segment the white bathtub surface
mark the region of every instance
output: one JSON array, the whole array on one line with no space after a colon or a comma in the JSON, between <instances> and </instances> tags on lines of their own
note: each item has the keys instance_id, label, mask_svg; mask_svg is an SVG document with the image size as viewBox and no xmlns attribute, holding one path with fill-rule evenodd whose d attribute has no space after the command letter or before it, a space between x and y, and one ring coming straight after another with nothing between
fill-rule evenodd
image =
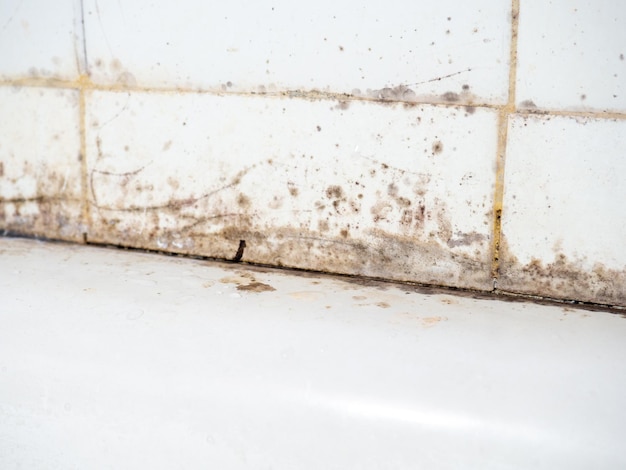
<instances>
[{"instance_id":1,"label":"white bathtub surface","mask_svg":"<svg viewBox=\"0 0 626 470\"><path fill-rule=\"evenodd\" d=\"M430 469L593 469L625 468L626 406L626 319L618 314L418 292L411 288L342 279L110 249L0 238L0 467L38 469L108 468L325 469L425 468Z\"/></svg>"}]
</instances>

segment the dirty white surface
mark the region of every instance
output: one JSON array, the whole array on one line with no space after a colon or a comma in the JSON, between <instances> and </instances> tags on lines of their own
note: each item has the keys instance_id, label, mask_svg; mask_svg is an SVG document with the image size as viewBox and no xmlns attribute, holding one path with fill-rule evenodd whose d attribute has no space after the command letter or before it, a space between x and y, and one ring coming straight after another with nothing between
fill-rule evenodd
<instances>
[{"instance_id":1,"label":"dirty white surface","mask_svg":"<svg viewBox=\"0 0 626 470\"><path fill-rule=\"evenodd\" d=\"M409 2L402 0L355 3L349 0L323 0L313 3L284 0L218 3L183 0L175 4L142 0L121 3L87 0L83 3L89 72L96 82L105 85L123 84L165 88L177 87L244 92L274 92L284 90L316 90L374 98L388 94L390 99L446 101L446 93L456 95L453 101L501 104L507 100L510 17L510 3L478 0L470 4L456 0L441 0L437 2ZM464 90L470 90L472 95L459 96Z\"/></svg>"},{"instance_id":2,"label":"dirty white surface","mask_svg":"<svg viewBox=\"0 0 626 470\"><path fill-rule=\"evenodd\" d=\"M624 25L626 18L626 3L609 0L599 0L591 2L584 0L553 0L549 2L531 1L521 1L518 47L517 101L521 107L551 109L589 110L626 112L625 74L626 70L626 29Z\"/></svg>"},{"instance_id":3,"label":"dirty white surface","mask_svg":"<svg viewBox=\"0 0 626 470\"><path fill-rule=\"evenodd\" d=\"M79 93L75 90L44 88L0 87L0 128L4 137L0 145L0 225L1 229L75 241L81 240L85 227L82 217L81 159L78 108Z\"/></svg>"},{"instance_id":4,"label":"dirty white surface","mask_svg":"<svg viewBox=\"0 0 626 470\"><path fill-rule=\"evenodd\" d=\"M626 264L619 248L624 230L622 170L626 95L624 91L626 2L565 0L547 2L476 0L356 2L346 0L226 2L181 1L2 0L0 12L0 233L112 244L228 259L234 258L241 240L247 242L243 261L488 291L494 289L626 307Z\"/></svg>"},{"instance_id":5,"label":"dirty white surface","mask_svg":"<svg viewBox=\"0 0 626 470\"><path fill-rule=\"evenodd\" d=\"M505 181L499 287L517 292L540 292L556 298L577 298L582 300L626 305L626 251L622 249L626 230L626 212L623 208L626 192L623 176L626 172L626 120L595 119L581 117L516 115L510 120Z\"/></svg>"},{"instance_id":6,"label":"dirty white surface","mask_svg":"<svg viewBox=\"0 0 626 470\"><path fill-rule=\"evenodd\" d=\"M243 261L434 284L490 290L491 286L491 235L497 114L492 110L460 107L412 106L386 103L290 100L202 94L130 93L93 92L87 95L86 149L91 223L87 234L89 241L232 259L242 239L247 243Z\"/></svg>"},{"instance_id":7,"label":"dirty white surface","mask_svg":"<svg viewBox=\"0 0 626 470\"><path fill-rule=\"evenodd\" d=\"M531 469L619 468L626 464L622 441L626 431L626 408L622 406L626 388L626 319L616 314L416 292L410 288L380 284L365 286L349 280L117 250L3 238L0 243L0 467L5 468L230 468L241 469L344 468Z\"/></svg>"}]
</instances>

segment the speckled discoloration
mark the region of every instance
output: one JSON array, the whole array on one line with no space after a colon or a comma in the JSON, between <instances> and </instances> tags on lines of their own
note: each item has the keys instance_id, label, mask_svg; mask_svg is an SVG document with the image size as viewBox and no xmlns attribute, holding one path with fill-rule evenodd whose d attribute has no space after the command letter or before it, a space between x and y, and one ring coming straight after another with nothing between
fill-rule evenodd
<instances>
[{"instance_id":1,"label":"speckled discoloration","mask_svg":"<svg viewBox=\"0 0 626 470\"><path fill-rule=\"evenodd\" d=\"M557 251L554 256L554 260L550 262L543 262L536 258L527 263L522 263L509 251L504 236L501 242L501 269L498 287L503 290L543 296L561 299L586 301L611 305L626 305L626 269L611 269L600 263L596 262L590 267L582 261L569 259L566 255Z\"/></svg>"},{"instance_id":2,"label":"speckled discoloration","mask_svg":"<svg viewBox=\"0 0 626 470\"><path fill-rule=\"evenodd\" d=\"M242 240L246 244L240 261L450 286L490 289L490 214L493 174L494 131L495 113L479 110L469 119L462 118L468 129L462 133L444 127L447 118L464 117L463 107L433 107L354 102L339 113L323 102L243 97L187 96L186 101L166 95L135 95L95 93L90 99L87 135L88 161L88 192L92 225L88 234L91 241L233 260ZM144 113L154 117L154 106L161 110L155 132L159 140L132 132ZM179 158L169 166L170 154L176 147ZM165 150L162 143L172 141L171 148ZM282 131L291 128L288 139Z\"/></svg>"},{"instance_id":3,"label":"speckled discoloration","mask_svg":"<svg viewBox=\"0 0 626 470\"><path fill-rule=\"evenodd\" d=\"M39 88L1 87L0 92L0 126L4 137L0 145L0 233L8 233L76 241L83 241L85 226L82 216L83 205L80 174L81 160L78 118L78 95L76 91Z\"/></svg>"}]
</instances>

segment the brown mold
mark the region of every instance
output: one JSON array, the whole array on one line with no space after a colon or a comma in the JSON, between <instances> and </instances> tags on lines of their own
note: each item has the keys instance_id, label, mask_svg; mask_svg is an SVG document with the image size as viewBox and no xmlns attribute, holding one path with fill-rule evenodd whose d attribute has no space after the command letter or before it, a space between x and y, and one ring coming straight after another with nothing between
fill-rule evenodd
<instances>
[{"instance_id":1,"label":"brown mold","mask_svg":"<svg viewBox=\"0 0 626 470\"><path fill-rule=\"evenodd\" d=\"M500 274L498 282L498 288L504 291L536 295L566 300L574 300L619 306L626 306L626 267L621 270L608 268L600 263L595 263L592 268L588 268L582 262L571 260L561 252L556 251L554 261L548 263L535 259L525 264L521 263L509 249L503 234L500 244Z\"/></svg>"}]
</instances>

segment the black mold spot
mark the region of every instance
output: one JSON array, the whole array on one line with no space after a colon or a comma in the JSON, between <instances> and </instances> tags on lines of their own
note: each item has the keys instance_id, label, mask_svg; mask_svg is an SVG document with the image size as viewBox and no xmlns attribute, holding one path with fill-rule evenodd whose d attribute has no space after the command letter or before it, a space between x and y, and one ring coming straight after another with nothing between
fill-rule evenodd
<instances>
[{"instance_id":1,"label":"black mold spot","mask_svg":"<svg viewBox=\"0 0 626 470\"><path fill-rule=\"evenodd\" d=\"M319 133L321 130L321 126L317 125L316 128Z\"/></svg>"},{"instance_id":2,"label":"black mold spot","mask_svg":"<svg viewBox=\"0 0 626 470\"><path fill-rule=\"evenodd\" d=\"M464 84L463 86L462 84L462 90L467 91L471 88L470 87L468 84Z\"/></svg>"},{"instance_id":3,"label":"black mold spot","mask_svg":"<svg viewBox=\"0 0 626 470\"><path fill-rule=\"evenodd\" d=\"M476 109L474 106L467 106L466 105L465 110L468 114L474 114L474 113Z\"/></svg>"}]
</instances>

